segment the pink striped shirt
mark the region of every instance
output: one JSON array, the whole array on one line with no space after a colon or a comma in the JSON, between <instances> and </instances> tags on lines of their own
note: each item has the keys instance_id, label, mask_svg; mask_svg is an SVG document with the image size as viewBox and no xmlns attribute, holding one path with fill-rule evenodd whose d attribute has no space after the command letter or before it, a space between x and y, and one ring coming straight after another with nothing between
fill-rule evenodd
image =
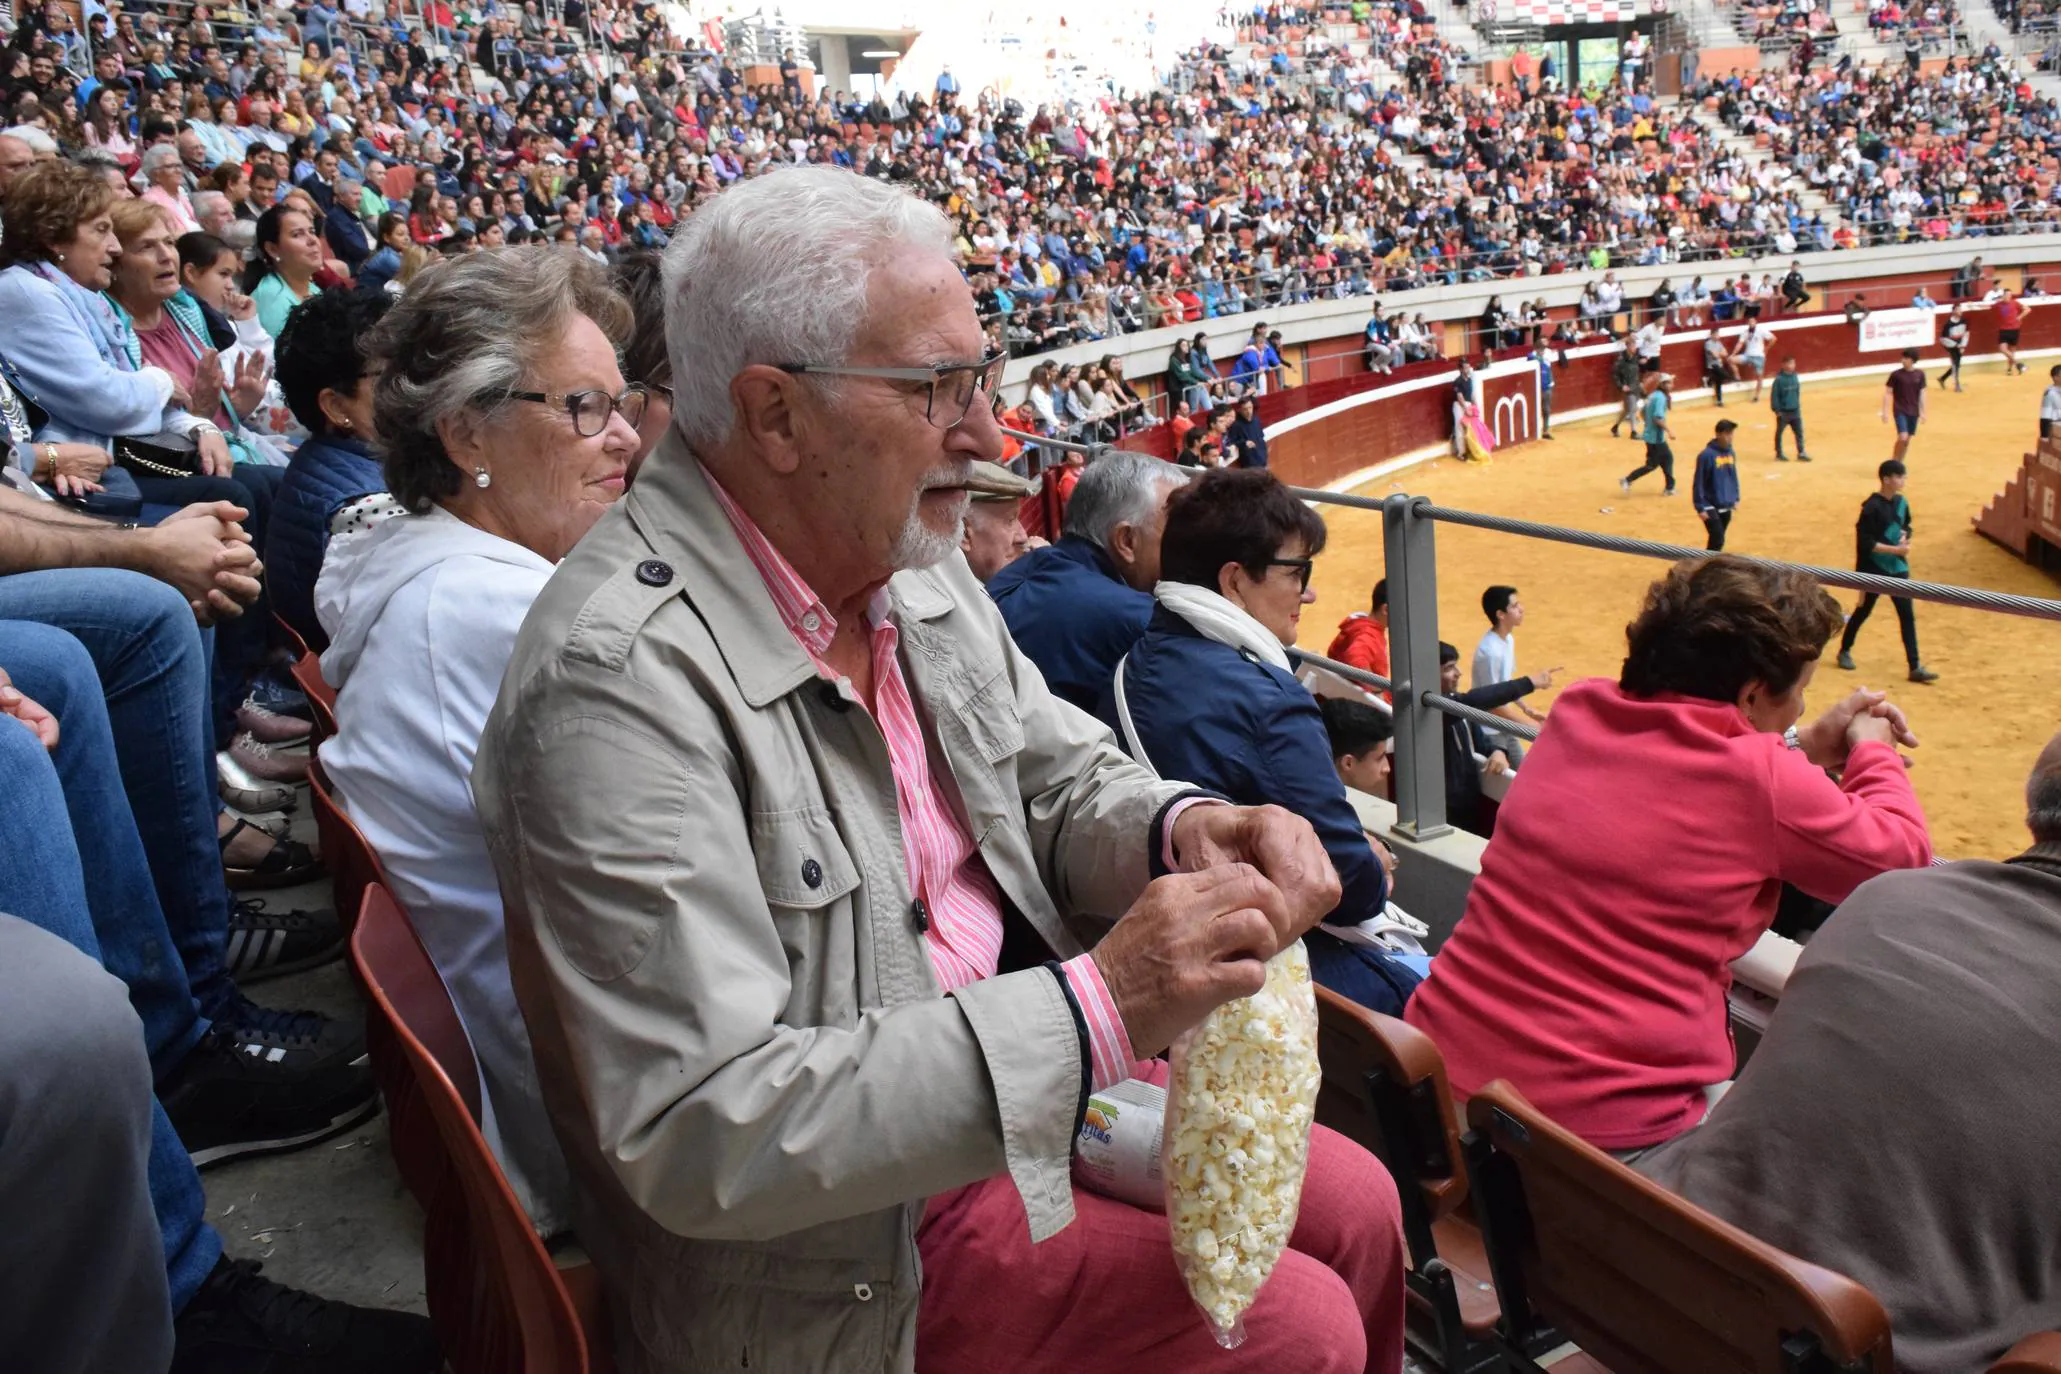
<instances>
[{"instance_id":1,"label":"pink striped shirt","mask_svg":"<svg viewBox=\"0 0 2061 1374\"><path fill-rule=\"evenodd\" d=\"M883 587L867 609L875 701L871 713L889 751L910 886L927 920L926 946L936 977L947 992L993 976L998 970L1003 933L1002 897L971 839L970 832L932 779L923 731L898 660L899 634ZM828 607L712 476L709 483L783 621L823 677L863 708L848 682L823 660L838 627ZM1092 1089L1099 1090L1131 1076L1132 1057L1127 1032L1096 964L1085 953L1061 966L1088 1027Z\"/></svg>"}]
</instances>

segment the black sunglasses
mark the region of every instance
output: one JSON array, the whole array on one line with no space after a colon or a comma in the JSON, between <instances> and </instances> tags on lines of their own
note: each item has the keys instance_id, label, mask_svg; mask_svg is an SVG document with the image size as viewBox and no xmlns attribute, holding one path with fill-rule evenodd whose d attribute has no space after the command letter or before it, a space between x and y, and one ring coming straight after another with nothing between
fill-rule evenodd
<instances>
[{"instance_id":1,"label":"black sunglasses","mask_svg":"<svg viewBox=\"0 0 2061 1374\"><path fill-rule=\"evenodd\" d=\"M1265 561L1262 566L1267 568L1280 567L1288 567L1298 570L1301 589L1307 591L1312 577L1314 562L1312 556L1294 559L1273 558Z\"/></svg>"}]
</instances>

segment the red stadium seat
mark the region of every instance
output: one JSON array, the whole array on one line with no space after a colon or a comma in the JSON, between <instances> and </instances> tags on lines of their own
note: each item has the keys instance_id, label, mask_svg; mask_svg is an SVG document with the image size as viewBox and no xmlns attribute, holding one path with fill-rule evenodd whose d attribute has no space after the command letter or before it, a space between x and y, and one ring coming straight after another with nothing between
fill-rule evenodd
<instances>
[{"instance_id":1,"label":"red stadium seat","mask_svg":"<svg viewBox=\"0 0 2061 1374\"><path fill-rule=\"evenodd\" d=\"M336 691L327 684L321 673L319 655L306 652L294 661L292 671L294 679L308 699L314 720L314 742L319 745L320 741L335 736L337 729L335 713Z\"/></svg>"},{"instance_id":2,"label":"red stadium seat","mask_svg":"<svg viewBox=\"0 0 2061 1374\"><path fill-rule=\"evenodd\" d=\"M541 1243L477 1128L478 1078L471 1049L443 983L403 912L382 885L369 886L352 941L352 959L367 992L380 1033L367 1039L394 1119L397 1162L404 1148L423 1153L412 1162L400 1161L413 1189L425 1182L425 1280L431 1314L450 1367L458 1374L587 1374L612 1368L591 1265L560 1272ZM403 1145L403 1114L410 1135Z\"/></svg>"},{"instance_id":3,"label":"red stadium seat","mask_svg":"<svg viewBox=\"0 0 2061 1374\"><path fill-rule=\"evenodd\" d=\"M1549 1323L1616 1374L1675 1374L1687 1370L1737 1371L1741 1374L1892 1374L1890 1323L1881 1303L1859 1282L1794 1257L1711 1215L1580 1139L1535 1109L1509 1083L1498 1079L1468 1100L1465 1146L1470 1184L1503 1311L1499 1331L1511 1374L1537 1374L1539 1367L1520 1346Z\"/></svg>"},{"instance_id":4,"label":"red stadium seat","mask_svg":"<svg viewBox=\"0 0 2061 1374\"><path fill-rule=\"evenodd\" d=\"M1988 1374L2061 1374L2061 1332L2043 1332L2028 1337L2020 1341L2000 1360L1989 1368Z\"/></svg>"},{"instance_id":5,"label":"red stadium seat","mask_svg":"<svg viewBox=\"0 0 2061 1374\"><path fill-rule=\"evenodd\" d=\"M308 769L311 801L323 859L331 877L334 909L348 922L360 910L365 890L373 884L386 885L387 879L377 854L339 802L317 752Z\"/></svg>"}]
</instances>

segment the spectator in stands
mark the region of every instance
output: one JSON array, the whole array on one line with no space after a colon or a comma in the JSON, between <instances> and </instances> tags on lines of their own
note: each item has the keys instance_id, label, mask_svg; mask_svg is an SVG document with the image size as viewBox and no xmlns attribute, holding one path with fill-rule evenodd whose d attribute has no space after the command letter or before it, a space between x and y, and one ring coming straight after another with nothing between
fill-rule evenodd
<instances>
[{"instance_id":1,"label":"spectator in stands","mask_svg":"<svg viewBox=\"0 0 2061 1374\"><path fill-rule=\"evenodd\" d=\"M374 372L365 351L367 339L393 302L384 291L361 290L318 296L292 315L277 350L279 383L294 414L309 433L287 467L277 495L264 552L272 610L317 654L330 642L315 612L314 589L332 537L361 531L402 509L387 496L387 482L373 448L377 435L373 411Z\"/></svg>"},{"instance_id":2,"label":"spectator in stands","mask_svg":"<svg viewBox=\"0 0 2061 1374\"><path fill-rule=\"evenodd\" d=\"M0 1327L19 1334L29 1318L68 1315L140 1343L109 1367L128 1368L151 1345L171 1345L176 1369L213 1369L256 1361L283 1374L429 1372L441 1365L425 1318L356 1309L285 1289L223 1254L220 1236L204 1221L205 1199L195 1165L311 1142L363 1119L376 1105L359 1035L320 1018L255 1008L220 973L221 940L180 924L158 893L192 904L178 883L208 884L171 837L181 823L212 824L202 733L206 681L200 637L179 592L132 573L104 570L19 571L27 562L91 557L119 532L61 513L51 525L6 503L0 524L0 599L0 715L0 818L11 839L0 851L0 907L123 972L127 1015L107 1020L102 1063L82 1078L98 1102L129 1054L154 1067L160 1107L149 1099L147 1070L123 1142L96 1135L58 1105L86 1106L47 1077L31 1111L10 1112L9 1147L33 1144L35 1124L62 1124L63 1157L0 1158L10 1205L7 1245L36 1245L34 1265L6 1264L10 1291L0 1303ZM184 548L163 547L197 601L234 606L255 593L244 564L219 561L213 511L170 523ZM18 926L4 931L12 953L89 1000L65 1010L74 1023L98 1002L47 944L21 942ZM146 1306L83 1316L75 1304L108 1281ZM102 1249L135 1222L123 1213L141 1206L154 1244L140 1254ZM105 1170L90 1206L62 1188L69 1168L90 1163ZM55 1032L31 1017L32 1002L9 995L8 1030ZM2 1057L8 1096L38 1079L11 1053ZM61 1262L84 1234L94 1254L77 1272ZM334 919L320 937L330 959L342 948ZM26 1308L48 1274L47 1313ZM68 1329L64 1344L84 1350L90 1333ZM38 1035L38 1051L55 1054L63 1041ZM228 998L204 1016L196 998ZM57 1347L31 1346L40 1363ZM212 976L193 979L212 954Z\"/></svg>"},{"instance_id":3,"label":"spectator in stands","mask_svg":"<svg viewBox=\"0 0 2061 1374\"><path fill-rule=\"evenodd\" d=\"M1713 438L1698 454L1692 488L1692 500L1707 532L1706 548L1713 552L1722 550L1730 522L1740 498L1736 459L1732 437L1738 426L1732 420L1720 420L1715 427Z\"/></svg>"},{"instance_id":4,"label":"spectator in stands","mask_svg":"<svg viewBox=\"0 0 2061 1374\"><path fill-rule=\"evenodd\" d=\"M631 305L633 320L632 334L622 356L626 377L644 384L649 396L638 426L640 445L630 464L626 480L633 483L642 463L670 428L672 413L671 365L667 355L664 321L664 295L661 276L662 255L654 250L640 249L622 253L611 268L616 288Z\"/></svg>"},{"instance_id":5,"label":"spectator in stands","mask_svg":"<svg viewBox=\"0 0 2061 1374\"><path fill-rule=\"evenodd\" d=\"M1955 271L1949 283L1949 300L1955 302L1962 302L1979 298L1981 294L1980 288L1983 274L1981 257L1977 256Z\"/></svg>"},{"instance_id":6,"label":"spectator in stands","mask_svg":"<svg viewBox=\"0 0 2061 1374\"><path fill-rule=\"evenodd\" d=\"M9 190L0 249L0 316L11 321L6 358L26 391L48 417L34 435L39 442L80 443L113 453L115 436L153 436L165 431L193 445L193 459L202 475L228 477L233 461L220 428L187 408L192 399L162 367L138 362L135 334L101 293L111 286L120 249L111 218L114 196L106 183L85 168L51 161L22 174ZM125 472L119 488L112 468L100 478L109 490L138 495L137 485Z\"/></svg>"},{"instance_id":7,"label":"spectator in stands","mask_svg":"<svg viewBox=\"0 0 2061 1374\"><path fill-rule=\"evenodd\" d=\"M1485 837L1493 833L1493 813L1486 808L1481 779L1484 773L1493 776L1509 772L1513 764L1502 743L1507 737L1455 716L1443 716L1443 755L1448 823ZM1483 711L1496 711L1535 691L1549 689L1552 681L1551 672L1522 677L1462 692L1458 649L1442 640L1439 644L1441 693Z\"/></svg>"},{"instance_id":8,"label":"spectator in stands","mask_svg":"<svg viewBox=\"0 0 2061 1374\"><path fill-rule=\"evenodd\" d=\"M1507 1078L1544 1112L1600 1148L1631 1152L1662 1143L1699 1122L1733 1071L1726 1007L1727 968L1770 924L1781 882L1834 902L1875 874L1930 862L1925 820L1894 745L1917 743L1883 694L1858 691L1794 734L1818 655L1841 621L1836 603L1806 575L1721 556L1678 563L1653 587L1627 633L1628 652L1619 682L1591 678L1568 686L1503 806L1462 917L1407 1014L1441 1046L1455 1091L1469 1095L1492 1078Z\"/></svg>"},{"instance_id":9,"label":"spectator in stands","mask_svg":"<svg viewBox=\"0 0 2061 1374\"><path fill-rule=\"evenodd\" d=\"M473 757L522 619L559 561L623 491L647 391L619 374L616 351L631 335L631 312L600 267L550 248L524 248L452 261L431 274L384 317L370 342L376 443L393 496L407 512L328 548L315 589L316 612L331 640L321 666L336 690L337 735L322 746L323 763L440 970L475 1050L491 1112L487 1139L539 1232L552 1235L571 1224L570 1181L544 1115L528 1038L510 987L499 892L469 791Z\"/></svg>"},{"instance_id":10,"label":"spectator in stands","mask_svg":"<svg viewBox=\"0 0 2061 1374\"><path fill-rule=\"evenodd\" d=\"M1263 424L1257 419L1255 398L1249 394L1236 401L1235 416L1225 434L1226 453L1234 454L1234 462L1237 467L1264 469L1268 466L1267 442Z\"/></svg>"},{"instance_id":11,"label":"spectator in stands","mask_svg":"<svg viewBox=\"0 0 2061 1374\"><path fill-rule=\"evenodd\" d=\"M2022 1337L2055 1326L2061 1259L2045 1229L2026 1220L2042 1214L2052 1190L2051 1143L2061 1126L2051 1067L2061 1053L2061 1003L2051 971L2061 959L2061 735L2047 742L2025 791L2033 847L2005 863L1977 860L1877 877L1858 887L1805 948L1753 1058L1704 1124L1639 1160L1640 1171L1768 1243L1860 1282L1886 1306L1895 1330L1897 1368L1917 1374L1986 1368Z\"/></svg>"},{"instance_id":12,"label":"spectator in stands","mask_svg":"<svg viewBox=\"0 0 2061 1374\"><path fill-rule=\"evenodd\" d=\"M1388 897L1387 874L1334 772L1321 714L1309 692L1296 678L1287 651L1295 643L1302 608L1314 601L1308 578L1327 535L1321 518L1270 475L1249 470L1209 474L1169 499L1152 624L1120 663L1097 708L1131 756L1160 776L1182 778L1247 806L1282 806L1313 824L1342 880L1342 898L1321 927L1304 935L1313 977L1321 984L1378 1011L1398 1016L1422 972L1386 949L1339 935L1381 917Z\"/></svg>"},{"instance_id":13,"label":"spectator in stands","mask_svg":"<svg viewBox=\"0 0 2061 1374\"><path fill-rule=\"evenodd\" d=\"M323 245L309 213L283 205L269 208L257 221L253 253L241 287L256 302L259 320L267 333L276 339L283 330L290 309L320 292L314 276L324 267Z\"/></svg>"},{"instance_id":14,"label":"spectator in stands","mask_svg":"<svg viewBox=\"0 0 2061 1374\"><path fill-rule=\"evenodd\" d=\"M171 145L161 144L146 150L142 158L142 176L147 185L140 198L161 207L174 227L173 237L200 229L184 183L184 171L178 150Z\"/></svg>"},{"instance_id":15,"label":"spectator in stands","mask_svg":"<svg viewBox=\"0 0 2061 1374\"><path fill-rule=\"evenodd\" d=\"M530 614L480 752L474 790L508 897L509 953L549 1105L583 1193L581 1234L615 1308L644 1314L618 1327L620 1366L652 1369L678 1351L723 1346L770 1368L913 1367L917 1343L941 1369L1007 1361L1034 1329L1040 1358L1068 1368L1106 1354L1114 1332L1182 1368L1400 1370L1403 1263L1391 1181L1372 1158L1320 1128L1293 1250L1245 1318L1246 1345L1218 1350L1173 1270L1125 1258L1164 1241L1165 1218L1064 1184L1083 1088L1117 1079L1222 1000L1258 988L1256 967L1227 978L1192 958L1220 938L1269 955L1336 903L1338 888L1306 823L1277 810L1207 804L1127 763L1089 718L1054 701L956 556L970 463L1000 454L986 399L998 379L942 214L881 181L821 166L743 179L689 217L667 259L676 420L627 502L572 553ZM883 933L886 983L839 954L864 929ZM1000 971L1005 899L1033 963ZM801 1289L831 1254L839 1271L834 1304ZM1117 916L1090 955L1064 922ZM921 360L947 363L893 378L854 371ZM1190 868L1147 889L1154 853ZM853 1296L868 1307L866 1349L851 1345Z\"/></svg>"},{"instance_id":16,"label":"spectator in stands","mask_svg":"<svg viewBox=\"0 0 2061 1374\"><path fill-rule=\"evenodd\" d=\"M1151 589L1160 577L1160 547L1167 497L1186 480L1178 467L1145 455L1115 449L1086 467L1067 502L1060 541L1047 548L1033 551L999 572L987 586L1018 647L1039 668L1053 694L1085 710L1093 710L1107 687L1117 661L1144 632L1152 613Z\"/></svg>"},{"instance_id":17,"label":"spectator in stands","mask_svg":"<svg viewBox=\"0 0 2061 1374\"><path fill-rule=\"evenodd\" d=\"M1325 727L1336 773L1347 787L1385 800L1389 794L1393 721L1389 712L1364 702L1329 696L1318 701ZM1384 845L1376 853L1393 858ZM1387 872L1393 877L1393 864L1387 864Z\"/></svg>"},{"instance_id":18,"label":"spectator in stands","mask_svg":"<svg viewBox=\"0 0 2061 1374\"><path fill-rule=\"evenodd\" d=\"M1492 585L1482 594L1481 607L1489 623L1472 657L1470 686L1476 690L1518 679L1514 633L1524 622L1525 611L1515 586ZM1495 708L1497 714L1511 720L1540 724L1546 717L1521 699ZM1497 746L1508 755L1513 765L1522 762L1524 747L1516 736L1497 736ZM1541 675L1550 683L1551 673Z\"/></svg>"},{"instance_id":19,"label":"spectator in stands","mask_svg":"<svg viewBox=\"0 0 2061 1374\"><path fill-rule=\"evenodd\" d=\"M1341 623L1324 656L1385 678L1390 675L1388 583L1385 577L1373 584L1368 612L1351 612Z\"/></svg>"},{"instance_id":20,"label":"spectator in stands","mask_svg":"<svg viewBox=\"0 0 2061 1374\"><path fill-rule=\"evenodd\" d=\"M975 577L986 585L997 573L1029 551L1032 546L1020 517L1021 502L1038 491L1038 484L1025 479L996 463L976 463L974 479L968 484L969 504L960 546Z\"/></svg>"}]
</instances>

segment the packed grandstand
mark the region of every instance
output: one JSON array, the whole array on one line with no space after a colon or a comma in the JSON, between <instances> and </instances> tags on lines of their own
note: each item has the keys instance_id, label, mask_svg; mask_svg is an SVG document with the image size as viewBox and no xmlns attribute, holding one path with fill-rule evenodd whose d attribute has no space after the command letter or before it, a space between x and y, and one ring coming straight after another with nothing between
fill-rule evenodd
<instances>
[{"instance_id":1,"label":"packed grandstand","mask_svg":"<svg viewBox=\"0 0 2061 1374\"><path fill-rule=\"evenodd\" d=\"M2038 274L2061 269L2061 91L2017 30L2052 23L2026 0L1972 17L1947 0L1622 7L1608 39L1408 1L855 14L905 38L835 90L802 22L632 0L52 3L0 20L0 715L0 1141L0 1364L32 1374L1045 1370L2061 1372L2060 1101L2061 736L2053 737L2061 366L1978 515L1906 483L1992 433L1946 398L2061 352ZM1939 685L1917 625L1941 606L2017 615L2043 710L1953 802L1955 834L2010 832L2010 856L1949 852L1904 697L1831 677L1892 659L1886 597L1914 691ZM1633 603L1585 602L1618 676L1517 667L1527 591L1496 578L1456 628L1440 522L1654 559ZM1453 509L1450 474L1530 444L1614 533ZM1866 489L1741 486L1759 408L1818 478L1846 458ZM1838 568L1733 529L1836 498ZM1329 642L1301 622L1326 558L1375 568ZM1998 586L1926 581L1965 514ZM1695 557L1665 530L1679 425ZM1834 453L1865 420L1886 456Z\"/></svg>"}]
</instances>

